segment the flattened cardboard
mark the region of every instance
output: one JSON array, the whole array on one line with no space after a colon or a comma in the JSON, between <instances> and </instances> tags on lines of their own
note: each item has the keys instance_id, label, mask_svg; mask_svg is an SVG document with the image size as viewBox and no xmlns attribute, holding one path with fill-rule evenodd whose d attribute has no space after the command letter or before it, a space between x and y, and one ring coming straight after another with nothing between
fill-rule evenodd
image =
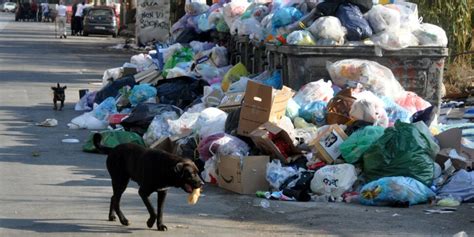
<instances>
[{"instance_id":1,"label":"flattened cardboard","mask_svg":"<svg viewBox=\"0 0 474 237\"><path fill-rule=\"evenodd\" d=\"M243 92L235 92L233 93L226 93L222 99L222 100L218 108L226 112L231 111L237 109L242 106L242 102L244 98L245 93Z\"/></svg>"},{"instance_id":2,"label":"flattened cardboard","mask_svg":"<svg viewBox=\"0 0 474 237\"><path fill-rule=\"evenodd\" d=\"M218 158L217 165L217 181L219 187L241 194L255 194L256 191L264 191L269 190L269 185L266 179L266 168L270 158L267 156L248 156L243 158L236 156L223 156Z\"/></svg>"},{"instance_id":3,"label":"flattened cardboard","mask_svg":"<svg viewBox=\"0 0 474 237\"><path fill-rule=\"evenodd\" d=\"M331 125L327 130L322 133L317 137L310 143L310 147L314 148L318 151L321 156L319 157L327 164L333 164L336 159L341 155L339 147L342 142L347 139L347 136L343 130L337 125Z\"/></svg>"},{"instance_id":4,"label":"flattened cardboard","mask_svg":"<svg viewBox=\"0 0 474 237\"><path fill-rule=\"evenodd\" d=\"M294 157L303 153L294 145L292 140L286 131L274 124L270 122L266 122L253 131L250 136L256 147L266 154L270 155L272 159L278 159L284 164L292 162ZM283 155L273 141L267 136L271 133L284 140L289 145L291 152L290 156L287 158Z\"/></svg>"},{"instance_id":5,"label":"flattened cardboard","mask_svg":"<svg viewBox=\"0 0 474 237\"><path fill-rule=\"evenodd\" d=\"M269 86L258 83L250 80L247 85L239 121L238 134L244 136L249 136L251 132L266 122L278 122L285 114L288 101L293 96L294 92L289 88L284 86L281 90L276 90Z\"/></svg>"},{"instance_id":6,"label":"flattened cardboard","mask_svg":"<svg viewBox=\"0 0 474 237\"><path fill-rule=\"evenodd\" d=\"M462 156L467 158L466 162L456 159L451 159L453 165L456 164L455 166L456 170L458 168L465 167L465 168L474 166L474 149L472 149L462 146L461 142L462 136L462 130L458 128L452 128L441 133L435 136L439 143L440 149L450 148L454 149ZM435 160L442 167L444 167L444 164L449 157L444 154L439 153ZM460 162L465 163L465 165L460 163Z\"/></svg>"}]
</instances>

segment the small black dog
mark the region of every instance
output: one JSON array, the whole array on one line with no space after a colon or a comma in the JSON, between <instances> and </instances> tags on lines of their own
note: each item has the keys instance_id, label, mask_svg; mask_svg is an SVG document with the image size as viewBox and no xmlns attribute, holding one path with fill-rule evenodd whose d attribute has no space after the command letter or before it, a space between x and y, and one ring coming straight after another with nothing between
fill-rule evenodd
<instances>
[{"instance_id":1,"label":"small black dog","mask_svg":"<svg viewBox=\"0 0 474 237\"><path fill-rule=\"evenodd\" d=\"M51 88L53 91L53 96L54 110L58 110L57 103L59 100L61 103L59 110L62 110L63 106L64 108L65 94L65 90L67 87L68 86L61 87L59 83L57 83L57 87L51 87Z\"/></svg>"},{"instance_id":2,"label":"small black dog","mask_svg":"<svg viewBox=\"0 0 474 237\"><path fill-rule=\"evenodd\" d=\"M168 187L179 187L190 194L194 189L201 188L203 184L199 176L198 169L195 164L191 161L161 150L150 149L134 144L129 143L119 145L114 148L108 148L101 145L102 136L99 132L93 135L93 141L96 148L102 153L108 154L106 163L108 171L111 177L113 191L113 195L111 198L109 214L109 221L114 221L116 212L122 225L129 225L129 221L125 217L120 208L120 200L123 193L126 189L130 179L136 182L139 186L139 194L143 201L150 215L146 225L151 229L156 222L158 231L164 231L168 229L163 223L163 209ZM150 202L149 196L154 192L158 192L157 207L156 213L153 206Z\"/></svg>"}]
</instances>

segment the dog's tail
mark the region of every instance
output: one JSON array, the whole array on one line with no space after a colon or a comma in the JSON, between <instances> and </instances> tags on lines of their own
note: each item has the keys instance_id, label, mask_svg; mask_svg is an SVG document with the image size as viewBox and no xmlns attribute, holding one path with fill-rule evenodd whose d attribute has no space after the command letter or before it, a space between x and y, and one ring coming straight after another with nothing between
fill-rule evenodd
<instances>
[{"instance_id":1,"label":"dog's tail","mask_svg":"<svg viewBox=\"0 0 474 237\"><path fill-rule=\"evenodd\" d=\"M93 136L93 143L96 148L99 152L100 153L105 154L109 154L112 149L108 147L102 146L101 142L102 138L102 135L99 133L95 133Z\"/></svg>"}]
</instances>

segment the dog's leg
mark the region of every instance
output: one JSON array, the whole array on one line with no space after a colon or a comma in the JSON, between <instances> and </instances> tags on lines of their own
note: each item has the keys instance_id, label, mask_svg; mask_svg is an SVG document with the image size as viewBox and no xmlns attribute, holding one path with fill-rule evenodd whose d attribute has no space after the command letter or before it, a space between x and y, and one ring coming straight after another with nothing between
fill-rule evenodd
<instances>
[{"instance_id":1,"label":"dog's leg","mask_svg":"<svg viewBox=\"0 0 474 237\"><path fill-rule=\"evenodd\" d=\"M160 231L166 231L167 229L167 228L163 223L163 210L165 199L167 194L167 190L159 190L158 193L157 204L158 202L157 209L157 229Z\"/></svg>"},{"instance_id":2,"label":"dog's leg","mask_svg":"<svg viewBox=\"0 0 474 237\"><path fill-rule=\"evenodd\" d=\"M147 222L147 226L150 228L152 228L155 223L156 219L156 214L153 206L150 201L149 197L153 191L150 192L150 191L144 189L141 186L138 192L144 203L150 215L150 216Z\"/></svg>"},{"instance_id":3,"label":"dog's leg","mask_svg":"<svg viewBox=\"0 0 474 237\"><path fill-rule=\"evenodd\" d=\"M56 110L57 110L57 100L55 99L53 99L54 106L53 109Z\"/></svg>"},{"instance_id":4,"label":"dog's leg","mask_svg":"<svg viewBox=\"0 0 474 237\"><path fill-rule=\"evenodd\" d=\"M111 199L110 203L109 216L109 221L115 221L116 219L114 208L114 196L112 196Z\"/></svg>"},{"instance_id":5,"label":"dog's leg","mask_svg":"<svg viewBox=\"0 0 474 237\"><path fill-rule=\"evenodd\" d=\"M125 217L120 208L120 200L123 193L127 187L129 180L128 176L127 178L121 178L120 180L116 180L112 179L113 193L111 206L112 204L113 208L113 209L116 213L122 225L126 225L127 227L130 223Z\"/></svg>"},{"instance_id":6,"label":"dog's leg","mask_svg":"<svg viewBox=\"0 0 474 237\"><path fill-rule=\"evenodd\" d=\"M61 102L61 104L59 110L61 111L63 109L64 105L64 100L59 101Z\"/></svg>"}]
</instances>

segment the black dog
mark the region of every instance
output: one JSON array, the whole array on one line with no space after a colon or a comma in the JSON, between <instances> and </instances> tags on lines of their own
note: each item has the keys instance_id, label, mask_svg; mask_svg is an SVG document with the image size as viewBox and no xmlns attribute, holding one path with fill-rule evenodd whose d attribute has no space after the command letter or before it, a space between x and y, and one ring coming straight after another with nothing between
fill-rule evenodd
<instances>
[{"instance_id":1,"label":"black dog","mask_svg":"<svg viewBox=\"0 0 474 237\"><path fill-rule=\"evenodd\" d=\"M100 143L102 138L101 134L97 133L93 136L93 143L99 151L108 154L106 165L111 178L113 190L113 195L111 199L109 215L109 221L114 221L116 212L122 225L129 225L129 221L125 217L120 208L120 199L127 186L130 179L136 182L140 187L138 192L144 203L151 217L147 221L147 227L152 228L156 220L158 231L165 231L167 228L162 221L164 203L166 196L168 187L179 187L190 194L194 189L201 188L203 184L198 174L198 169L192 161L160 150L148 149L138 145L129 143L119 145L114 148L103 147ZM148 197L154 192L158 193L157 209L156 213Z\"/></svg>"},{"instance_id":2,"label":"black dog","mask_svg":"<svg viewBox=\"0 0 474 237\"><path fill-rule=\"evenodd\" d=\"M59 83L57 83L57 87L51 87L51 88L53 91L53 96L54 108L52 109L56 110L58 109L57 106L57 102L60 101L61 103L59 110L62 110L63 106L64 108L65 94L65 90L67 87L68 86L61 87Z\"/></svg>"}]
</instances>

